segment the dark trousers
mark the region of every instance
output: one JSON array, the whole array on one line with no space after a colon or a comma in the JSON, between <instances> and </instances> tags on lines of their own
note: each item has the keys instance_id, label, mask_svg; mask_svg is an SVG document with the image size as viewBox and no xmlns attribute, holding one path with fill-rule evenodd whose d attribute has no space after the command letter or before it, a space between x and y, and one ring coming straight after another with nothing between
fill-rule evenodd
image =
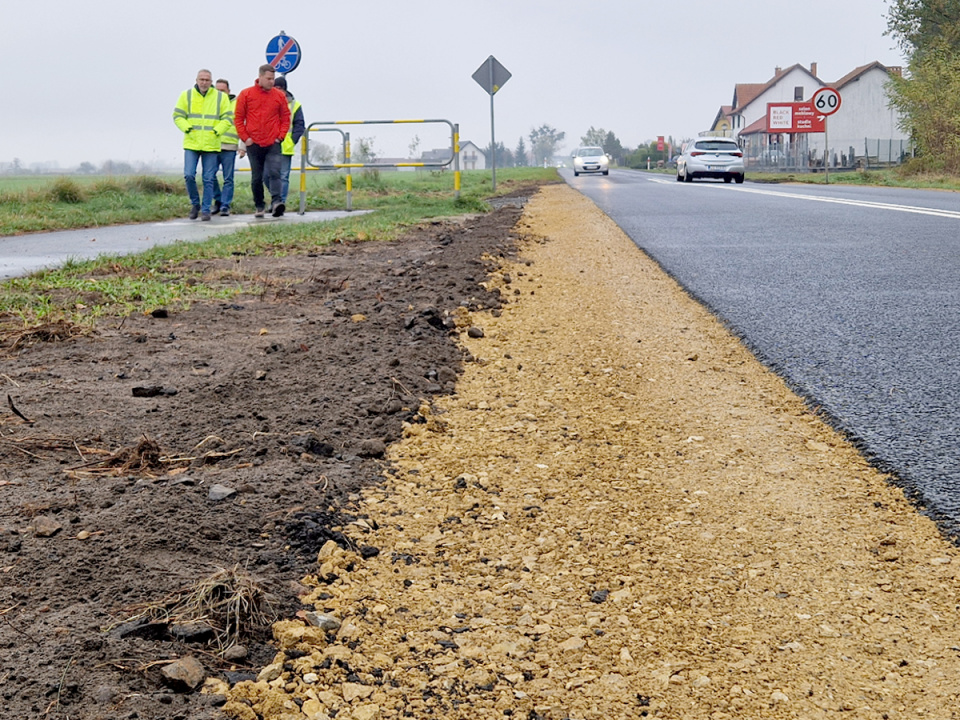
<instances>
[{"instance_id":1,"label":"dark trousers","mask_svg":"<svg viewBox=\"0 0 960 720\"><path fill-rule=\"evenodd\" d=\"M257 210L265 210L264 193L264 184L266 184L271 196L271 205L280 202L281 194L281 147L279 143L275 143L267 147L254 144L247 147L247 154L251 168L251 187L255 206Z\"/></svg>"}]
</instances>

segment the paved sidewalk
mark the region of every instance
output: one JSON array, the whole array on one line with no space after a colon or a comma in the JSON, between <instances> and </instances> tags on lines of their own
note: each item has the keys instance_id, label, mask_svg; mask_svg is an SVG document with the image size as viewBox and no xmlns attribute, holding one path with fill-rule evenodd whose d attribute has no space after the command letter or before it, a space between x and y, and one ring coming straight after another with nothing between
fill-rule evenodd
<instances>
[{"instance_id":1,"label":"paved sidewalk","mask_svg":"<svg viewBox=\"0 0 960 720\"><path fill-rule=\"evenodd\" d=\"M167 221L132 225L108 226L83 229L0 237L0 280L25 275L44 268L56 267L71 259L82 260L93 259L101 255L122 255L140 252L155 246L184 241L188 242L199 241L218 235L235 232L249 226L277 223L321 222L340 218L353 214L361 214L366 211L327 211L323 212L307 212L303 216L291 211L280 218L255 219L252 215L234 215L225 218L217 216L208 222L183 218Z\"/></svg>"}]
</instances>

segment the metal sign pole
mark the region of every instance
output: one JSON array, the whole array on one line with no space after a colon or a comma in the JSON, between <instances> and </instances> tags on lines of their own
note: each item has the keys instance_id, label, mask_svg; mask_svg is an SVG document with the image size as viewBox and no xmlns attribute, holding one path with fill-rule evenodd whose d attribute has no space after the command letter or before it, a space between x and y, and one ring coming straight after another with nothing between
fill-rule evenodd
<instances>
[{"instance_id":1,"label":"metal sign pole","mask_svg":"<svg viewBox=\"0 0 960 720\"><path fill-rule=\"evenodd\" d=\"M829 145L827 127L828 121L828 117L824 116L824 129L825 143L824 158L825 180L825 184L829 184Z\"/></svg>"},{"instance_id":2,"label":"metal sign pole","mask_svg":"<svg viewBox=\"0 0 960 720\"><path fill-rule=\"evenodd\" d=\"M496 151L494 121L494 100L495 92L490 92L490 99L491 132L492 184L492 190L496 191ZM492 62L488 62L490 81L490 88L495 87L494 80L494 66Z\"/></svg>"},{"instance_id":3,"label":"metal sign pole","mask_svg":"<svg viewBox=\"0 0 960 720\"><path fill-rule=\"evenodd\" d=\"M492 189L496 190L496 151L494 105L494 94L511 78L511 73L505 68L491 55L473 74L472 78L490 94L491 140Z\"/></svg>"}]
</instances>

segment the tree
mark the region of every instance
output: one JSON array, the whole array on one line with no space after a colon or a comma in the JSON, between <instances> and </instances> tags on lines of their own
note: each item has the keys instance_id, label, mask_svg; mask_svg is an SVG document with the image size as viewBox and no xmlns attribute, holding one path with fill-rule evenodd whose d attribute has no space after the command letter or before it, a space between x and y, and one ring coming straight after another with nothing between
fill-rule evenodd
<instances>
[{"instance_id":1,"label":"tree","mask_svg":"<svg viewBox=\"0 0 960 720\"><path fill-rule=\"evenodd\" d=\"M514 152L514 157L515 165L519 167L525 167L529 165L529 160L524 140L522 136L518 139L518 143Z\"/></svg>"},{"instance_id":2,"label":"tree","mask_svg":"<svg viewBox=\"0 0 960 720\"><path fill-rule=\"evenodd\" d=\"M92 174L96 172L95 166L91 163L87 161L83 161L78 167L78 173L85 174Z\"/></svg>"},{"instance_id":3,"label":"tree","mask_svg":"<svg viewBox=\"0 0 960 720\"><path fill-rule=\"evenodd\" d=\"M412 139L408 146L409 158L415 160L419 155L419 149L421 141L417 133Z\"/></svg>"},{"instance_id":4,"label":"tree","mask_svg":"<svg viewBox=\"0 0 960 720\"><path fill-rule=\"evenodd\" d=\"M607 136L607 132L601 128L602 129L595 129L592 125L583 137L581 137L581 146L598 146L602 147Z\"/></svg>"},{"instance_id":5,"label":"tree","mask_svg":"<svg viewBox=\"0 0 960 720\"><path fill-rule=\"evenodd\" d=\"M909 59L938 47L942 50L944 45L956 51L960 49L960 0L891 0L887 17L888 27L886 34L893 36Z\"/></svg>"},{"instance_id":6,"label":"tree","mask_svg":"<svg viewBox=\"0 0 960 720\"><path fill-rule=\"evenodd\" d=\"M351 156L351 162L362 163L362 164L375 162L378 154L374 147L375 138L371 137L360 137L352 141Z\"/></svg>"},{"instance_id":7,"label":"tree","mask_svg":"<svg viewBox=\"0 0 960 720\"><path fill-rule=\"evenodd\" d=\"M128 163L121 161L106 160L101 167L101 173L108 175L129 175L133 173L133 167Z\"/></svg>"},{"instance_id":8,"label":"tree","mask_svg":"<svg viewBox=\"0 0 960 720\"><path fill-rule=\"evenodd\" d=\"M559 132L545 123L538 128L532 129L529 136L535 166L541 166L551 159L555 152L557 147L565 136L565 132Z\"/></svg>"},{"instance_id":9,"label":"tree","mask_svg":"<svg viewBox=\"0 0 960 720\"><path fill-rule=\"evenodd\" d=\"M902 128L912 135L916 150L924 169L951 172L960 172L960 53L950 48L942 46L938 48L932 47L910 59L910 77L892 77L889 86L890 102L903 116Z\"/></svg>"},{"instance_id":10,"label":"tree","mask_svg":"<svg viewBox=\"0 0 960 720\"><path fill-rule=\"evenodd\" d=\"M952 172L960 171L960 69L960 0L891 0L887 33L895 38L908 57L907 73L902 77L892 76L888 86L890 104L902 114L901 128L912 135L924 169Z\"/></svg>"},{"instance_id":11,"label":"tree","mask_svg":"<svg viewBox=\"0 0 960 720\"><path fill-rule=\"evenodd\" d=\"M654 165L660 161L666 162L669 158L667 144L665 143L663 151L657 150L657 141L651 141L651 142L639 145L637 149L631 153L625 155L624 162L628 167L646 169L648 160Z\"/></svg>"},{"instance_id":12,"label":"tree","mask_svg":"<svg viewBox=\"0 0 960 720\"><path fill-rule=\"evenodd\" d=\"M513 165L513 153L501 142L496 142L496 167L508 167ZM487 165L491 166L493 154L489 143L482 151L485 157Z\"/></svg>"},{"instance_id":13,"label":"tree","mask_svg":"<svg viewBox=\"0 0 960 720\"><path fill-rule=\"evenodd\" d=\"M624 157L625 151L621 143L614 133L610 130L606 135L601 145L605 153L611 157L616 163L620 164Z\"/></svg>"},{"instance_id":14,"label":"tree","mask_svg":"<svg viewBox=\"0 0 960 720\"><path fill-rule=\"evenodd\" d=\"M330 146L320 142L309 142L309 161L314 165L320 166L333 164L335 155L333 148Z\"/></svg>"}]
</instances>

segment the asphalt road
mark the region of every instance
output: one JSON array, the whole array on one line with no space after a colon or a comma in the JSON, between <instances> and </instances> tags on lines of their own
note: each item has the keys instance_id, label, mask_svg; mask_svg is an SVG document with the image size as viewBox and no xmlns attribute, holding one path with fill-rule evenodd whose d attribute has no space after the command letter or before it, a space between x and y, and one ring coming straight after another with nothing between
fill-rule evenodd
<instances>
[{"instance_id":1,"label":"asphalt road","mask_svg":"<svg viewBox=\"0 0 960 720\"><path fill-rule=\"evenodd\" d=\"M181 242L200 241L216 235L234 232L250 226L277 223L319 222L346 216L351 213L343 211L308 212L299 216L294 210L279 218L257 219L250 215L215 216L209 223L183 218L169 221L119 226L107 226L74 230L0 237L0 280L24 275L41 269L56 267L71 259L76 260L93 259L101 255L123 255L141 252L154 246Z\"/></svg>"},{"instance_id":2,"label":"asphalt road","mask_svg":"<svg viewBox=\"0 0 960 720\"><path fill-rule=\"evenodd\" d=\"M609 176L574 176L570 170L562 171L568 183L588 196L692 295L711 309L768 365L849 433L875 465L892 473L949 535L960 535L960 200L960 193L838 186L737 185L711 181L678 184L672 176L614 169Z\"/></svg>"}]
</instances>

